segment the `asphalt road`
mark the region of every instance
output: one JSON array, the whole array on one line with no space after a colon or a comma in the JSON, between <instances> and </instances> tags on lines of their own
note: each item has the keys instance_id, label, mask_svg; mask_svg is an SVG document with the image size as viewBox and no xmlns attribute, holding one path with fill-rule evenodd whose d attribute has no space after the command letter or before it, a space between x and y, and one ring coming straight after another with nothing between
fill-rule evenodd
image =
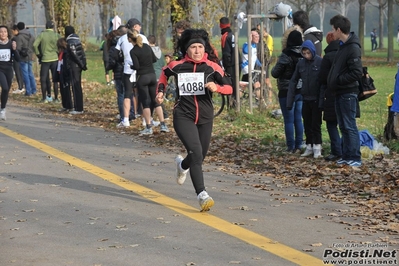
<instances>
[{"instance_id":1,"label":"asphalt road","mask_svg":"<svg viewBox=\"0 0 399 266\"><path fill-rule=\"evenodd\" d=\"M158 147L146 138L107 131L101 128L87 127L69 120L40 114L38 110L10 105L7 109L7 121L0 121L0 265L42 266L77 265L127 266L134 265L266 265L274 266L305 265L323 265L322 256L325 249L346 250L345 244L379 243L382 238L391 237L378 232L373 234L359 230L349 230L347 223L359 223L358 217L341 219L337 214L352 207L330 201L309 191L291 187L284 187L275 180L253 175L234 176L221 171L218 166L207 161L204 169L208 193L215 199L215 205L210 212L201 213L190 178L182 186L176 185L174 158L178 154ZM262 184L269 189L259 190L253 184ZM391 251L399 248L390 246L384 249Z\"/></svg>"}]
</instances>

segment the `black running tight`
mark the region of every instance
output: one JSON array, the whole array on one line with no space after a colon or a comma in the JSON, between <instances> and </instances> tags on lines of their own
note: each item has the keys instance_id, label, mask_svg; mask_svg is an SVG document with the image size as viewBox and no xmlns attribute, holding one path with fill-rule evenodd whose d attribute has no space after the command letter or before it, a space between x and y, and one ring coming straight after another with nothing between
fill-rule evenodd
<instances>
[{"instance_id":1,"label":"black running tight","mask_svg":"<svg viewBox=\"0 0 399 266\"><path fill-rule=\"evenodd\" d=\"M11 86L13 75L13 68L11 67L0 72L0 78L1 94L0 98L1 104L1 109L5 108L8 100L9 90Z\"/></svg>"},{"instance_id":2,"label":"black running tight","mask_svg":"<svg viewBox=\"0 0 399 266\"><path fill-rule=\"evenodd\" d=\"M188 153L182 163L182 169L190 169L190 174L192 181L194 187L197 195L205 190L204 180L203 176L202 165L204 159L205 159L209 146L211 138L213 123L213 121L209 121L207 124L196 125L193 120L188 118L183 115L185 114L179 114L180 110L175 110L173 124L175 131L185 147Z\"/></svg>"}]
</instances>

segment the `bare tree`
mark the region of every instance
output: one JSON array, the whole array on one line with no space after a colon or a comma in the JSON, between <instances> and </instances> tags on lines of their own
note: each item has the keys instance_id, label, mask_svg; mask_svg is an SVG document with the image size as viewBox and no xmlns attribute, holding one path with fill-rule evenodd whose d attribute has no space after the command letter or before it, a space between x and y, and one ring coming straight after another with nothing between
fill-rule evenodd
<instances>
[{"instance_id":1,"label":"bare tree","mask_svg":"<svg viewBox=\"0 0 399 266\"><path fill-rule=\"evenodd\" d=\"M361 46L362 55L364 55L364 45L365 29L364 24L365 26L365 7L368 0L358 0L359 2L359 26L358 35Z\"/></svg>"},{"instance_id":2,"label":"bare tree","mask_svg":"<svg viewBox=\"0 0 399 266\"><path fill-rule=\"evenodd\" d=\"M387 7L388 5L388 47L387 60L388 62L392 62L394 59L394 51L393 34L394 30L393 9L393 4L394 0L388 0Z\"/></svg>"}]
</instances>

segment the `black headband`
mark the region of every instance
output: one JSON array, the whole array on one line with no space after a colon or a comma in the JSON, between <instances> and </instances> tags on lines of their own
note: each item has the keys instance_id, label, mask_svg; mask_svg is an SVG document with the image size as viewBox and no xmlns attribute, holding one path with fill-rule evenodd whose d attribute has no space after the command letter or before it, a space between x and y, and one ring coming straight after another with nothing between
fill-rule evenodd
<instances>
[{"instance_id":1,"label":"black headband","mask_svg":"<svg viewBox=\"0 0 399 266\"><path fill-rule=\"evenodd\" d=\"M186 45L185 49L187 50L189 47L190 46L194 43L201 43L205 48L205 40L204 40L201 38L193 38L195 39L190 39Z\"/></svg>"}]
</instances>

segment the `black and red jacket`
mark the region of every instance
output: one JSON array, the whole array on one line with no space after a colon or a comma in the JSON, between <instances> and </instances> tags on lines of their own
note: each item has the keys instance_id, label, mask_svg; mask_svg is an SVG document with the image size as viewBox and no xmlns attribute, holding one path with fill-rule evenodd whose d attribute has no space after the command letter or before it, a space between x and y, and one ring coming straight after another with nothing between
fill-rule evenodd
<instances>
[{"instance_id":1,"label":"black and red jacket","mask_svg":"<svg viewBox=\"0 0 399 266\"><path fill-rule=\"evenodd\" d=\"M230 77L226 76L222 68L218 64L207 59L207 54L205 53L201 61L194 61L186 55L183 59L177 61L173 61L163 68L158 84L157 93L161 92L165 93L165 89L167 85L169 77L174 76L177 85L178 83L178 74L185 73L204 73L204 83L213 82L217 85L217 92L223 94L232 94L232 81ZM196 124L202 124L213 120L214 112L212 100L212 91L205 89L205 95L181 96L179 94L179 89L177 86L176 93L177 93L176 102L174 108L174 114L178 113L179 115L183 115L194 120Z\"/></svg>"}]
</instances>

